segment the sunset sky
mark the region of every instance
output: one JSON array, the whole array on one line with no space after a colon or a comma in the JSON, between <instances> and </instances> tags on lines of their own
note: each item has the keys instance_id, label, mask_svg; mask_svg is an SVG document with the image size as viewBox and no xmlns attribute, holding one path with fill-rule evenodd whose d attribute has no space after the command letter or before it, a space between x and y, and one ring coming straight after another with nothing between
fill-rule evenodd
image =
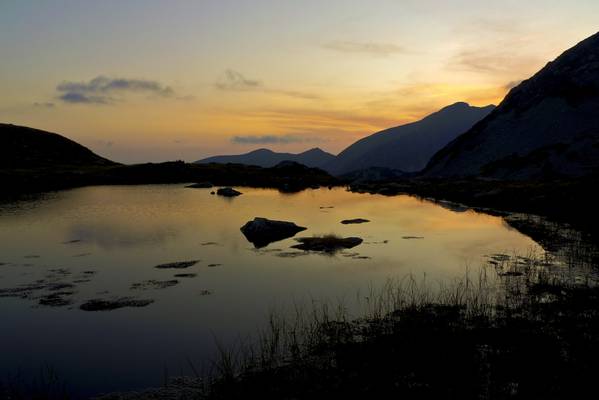
<instances>
[{"instance_id":1,"label":"sunset sky","mask_svg":"<svg viewBox=\"0 0 599 400\"><path fill-rule=\"evenodd\" d=\"M439 108L460 100L476 105L497 104L512 85L529 76L566 49L599 30L599 0L490 1L358 0L233 0L159 1L155 0L53 1L0 0L0 121L58 132L87 146L102 155L120 162L164 161L174 159L195 160L209 155L240 153L262 147L295 152L318 146L335 154L359 138L385 128L416 120Z\"/></svg>"}]
</instances>

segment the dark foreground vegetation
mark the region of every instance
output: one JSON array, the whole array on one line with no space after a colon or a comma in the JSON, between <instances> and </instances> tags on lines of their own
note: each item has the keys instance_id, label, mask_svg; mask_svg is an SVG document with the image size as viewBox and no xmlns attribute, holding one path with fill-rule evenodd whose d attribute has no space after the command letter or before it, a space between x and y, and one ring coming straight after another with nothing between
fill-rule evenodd
<instances>
[{"instance_id":1,"label":"dark foreground vegetation","mask_svg":"<svg viewBox=\"0 0 599 400\"><path fill-rule=\"evenodd\" d=\"M297 344L295 327L278 326L274 321L271 334L265 340L265 347L253 361L242 366L237 375L230 357L224 357L225 362L221 367L222 375L208 386L202 397L212 399L260 398L265 399L387 398L426 399L555 399L582 398L594 388L594 378L599 367L599 350L597 320L599 292L593 288L568 288L545 282L539 282L530 286L526 295L511 293L494 306L481 297L480 288L468 289L467 285L450 289L439 299L430 298L431 294L412 288L400 294L392 312L371 315L365 319L350 321L323 312L317 316L305 343ZM279 351L287 353L287 358L276 356Z\"/></svg>"},{"instance_id":2,"label":"dark foreground vegetation","mask_svg":"<svg viewBox=\"0 0 599 400\"><path fill-rule=\"evenodd\" d=\"M411 399L558 399L583 398L594 389L599 362L599 292L592 268L586 274L570 275L571 267L559 265L550 257L497 255L490 256L488 265L478 272L444 285L412 277L390 282L384 288L361 295L363 314L357 318L349 314L343 305L332 306L315 303L307 307L298 306L292 311L272 313L269 325L252 345L242 343L236 348L223 348L210 374L170 380L161 388L141 392L105 395L101 399L244 399L249 398L272 399L400 398Z\"/></svg>"},{"instance_id":3,"label":"dark foreground vegetation","mask_svg":"<svg viewBox=\"0 0 599 400\"><path fill-rule=\"evenodd\" d=\"M163 387L134 393L118 393L101 396L101 400L182 399L334 399L338 398L473 399L559 399L584 398L594 390L596 374L599 368L599 290L593 265L564 265L550 255L522 257L495 253L481 270L445 284L411 276L389 282L382 288L359 294L362 309L361 316L351 315L344 305L314 303L272 313L268 325L257 338L234 348L223 348L208 374L197 372L193 377L166 379ZM68 399L68 387L48 370L37 379L30 386L17 379L1 381L0 394L5 398Z\"/></svg>"}]
</instances>

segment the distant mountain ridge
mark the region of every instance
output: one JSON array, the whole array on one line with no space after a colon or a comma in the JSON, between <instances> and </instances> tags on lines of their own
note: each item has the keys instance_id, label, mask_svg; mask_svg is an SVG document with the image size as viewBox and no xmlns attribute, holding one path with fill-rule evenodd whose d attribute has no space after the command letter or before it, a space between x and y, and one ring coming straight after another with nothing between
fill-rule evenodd
<instances>
[{"instance_id":1,"label":"distant mountain ridge","mask_svg":"<svg viewBox=\"0 0 599 400\"><path fill-rule=\"evenodd\" d=\"M425 177L456 177L483 176L492 178L513 180L555 177L580 176L599 173L599 32L568 50L547 65L532 77L511 90L499 106L488 116L437 153L431 160L424 172Z\"/></svg>"},{"instance_id":2,"label":"distant mountain ridge","mask_svg":"<svg viewBox=\"0 0 599 400\"><path fill-rule=\"evenodd\" d=\"M60 166L75 166L79 167L117 165L117 164L94 153L87 148L58 134L32 128L8 124L0 124L0 168L14 169L52 168Z\"/></svg>"},{"instance_id":3,"label":"distant mountain ridge","mask_svg":"<svg viewBox=\"0 0 599 400\"><path fill-rule=\"evenodd\" d=\"M309 167L321 168L335 158L335 156L318 148L314 148L298 154L288 153L279 153L268 149L262 148L244 154L234 155L223 155L210 157L196 161L195 163L205 164L208 163L218 163L225 164L230 163L252 165L268 168L273 167L284 161L291 161L299 163Z\"/></svg>"},{"instance_id":4,"label":"distant mountain ridge","mask_svg":"<svg viewBox=\"0 0 599 400\"><path fill-rule=\"evenodd\" d=\"M459 135L465 132L492 111L495 106L475 107L463 102L458 102L429 115L421 120L381 131L361 139L344 150L333 160L323 167L329 172L338 175L374 167L379 167L408 172L413 172L422 170L434 154Z\"/></svg>"}]
</instances>

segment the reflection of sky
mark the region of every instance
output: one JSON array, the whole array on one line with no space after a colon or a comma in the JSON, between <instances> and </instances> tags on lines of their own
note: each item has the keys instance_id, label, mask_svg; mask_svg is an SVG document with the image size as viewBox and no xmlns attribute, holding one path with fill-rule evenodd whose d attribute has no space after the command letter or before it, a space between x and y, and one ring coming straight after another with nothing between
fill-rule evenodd
<instances>
[{"instance_id":1,"label":"reflection of sky","mask_svg":"<svg viewBox=\"0 0 599 400\"><path fill-rule=\"evenodd\" d=\"M188 357L199 363L214 354L214 336L224 343L253 333L262 325L269 309L313 301L335 301L343 298L349 310L356 310L356 294L380 286L388 280L412 273L417 277L426 276L433 282L463 275L466 267L477 268L487 253L526 253L536 245L528 238L506 227L500 218L471 212L454 212L429 202L405 196L390 197L349 193L342 189L309 190L291 195L269 190L242 188L243 195L229 201L209 194L209 189L186 189L179 185L92 187L60 192L54 197L16 207L0 207L0 262L11 263L0 267L3 278L0 287L28 282L44 277L48 269L65 268L72 273L63 279L70 281L90 270L97 271L88 283L76 284L75 308L30 308L34 302L0 298L0 314L11 329L0 330L0 343L16 343L9 349L2 349L0 373L17 365L35 369L44 361L53 364L72 382L80 382L83 390L119 389L158 384L165 364L174 369L185 363ZM280 257L296 243L292 238L276 242L259 251L241 235L240 227L256 216L291 221L309 228L296 236L333 233L338 235L363 237L364 243L348 251L332 256L310 254L299 257ZM148 307L103 313L86 313L76 309L82 302L96 297L133 295L157 300ZM163 290L129 291L131 284L151 280L170 280L178 272L196 273L196 278L181 278L178 285ZM155 269L155 265L185 260L202 260L185 271ZM372 222L358 225L341 225L341 219L366 218ZM403 240L402 236L424 236L419 240ZM23 259L28 254L37 254L39 258ZM213 293L208 296L199 295L205 289ZM201 245L212 241L219 245Z\"/></svg>"},{"instance_id":2,"label":"reflection of sky","mask_svg":"<svg viewBox=\"0 0 599 400\"><path fill-rule=\"evenodd\" d=\"M69 240L79 240L84 243L92 243L104 249L108 250L115 247L126 247L149 246L162 243L168 240L172 240L177 237L176 229L159 226L135 226L127 225L123 223L117 225L105 223L91 224L76 224L71 227L66 235Z\"/></svg>"}]
</instances>

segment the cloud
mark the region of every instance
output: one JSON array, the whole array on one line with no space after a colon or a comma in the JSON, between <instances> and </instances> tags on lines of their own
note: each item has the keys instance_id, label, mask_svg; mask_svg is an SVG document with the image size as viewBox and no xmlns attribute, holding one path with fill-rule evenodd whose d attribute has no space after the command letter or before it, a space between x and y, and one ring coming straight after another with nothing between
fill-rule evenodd
<instances>
[{"instance_id":1,"label":"cloud","mask_svg":"<svg viewBox=\"0 0 599 400\"><path fill-rule=\"evenodd\" d=\"M55 104L51 102L34 102L33 105L34 107L39 108L54 108L55 106Z\"/></svg>"},{"instance_id":2,"label":"cloud","mask_svg":"<svg viewBox=\"0 0 599 400\"><path fill-rule=\"evenodd\" d=\"M242 73L231 69L227 69L215 85L216 88L223 91L254 92L275 94L304 99L319 99L320 96L310 93L299 91L266 87L260 80L246 78Z\"/></svg>"},{"instance_id":3,"label":"cloud","mask_svg":"<svg viewBox=\"0 0 599 400\"><path fill-rule=\"evenodd\" d=\"M319 138L309 137L304 137L297 135L263 135L259 136L255 135L246 135L244 136L235 136L231 138L231 142L235 144L283 144L302 143L306 143L323 142L324 140Z\"/></svg>"},{"instance_id":4,"label":"cloud","mask_svg":"<svg viewBox=\"0 0 599 400\"><path fill-rule=\"evenodd\" d=\"M476 74L498 82L514 81L520 77L530 75L543 66L553 53L555 45L550 41L545 41L541 30L533 29L529 23L520 19L508 19L499 17L479 20L472 20L459 26L454 33L455 52L448 64L449 69L463 71Z\"/></svg>"},{"instance_id":5,"label":"cloud","mask_svg":"<svg viewBox=\"0 0 599 400\"><path fill-rule=\"evenodd\" d=\"M128 92L131 93L143 93L163 97L170 97L174 95L173 89L156 81L139 79L111 78L103 76L99 76L87 82L72 82L66 81L59 84L56 89L59 93L58 98L64 102L68 103L93 104L109 104L119 100L117 96Z\"/></svg>"},{"instance_id":6,"label":"cloud","mask_svg":"<svg viewBox=\"0 0 599 400\"><path fill-rule=\"evenodd\" d=\"M396 54L400 54L408 52L404 48L395 44L389 43L361 42L343 41L334 41L326 43L322 46L323 48L339 52L350 53L364 53L377 56L388 56Z\"/></svg>"},{"instance_id":7,"label":"cloud","mask_svg":"<svg viewBox=\"0 0 599 400\"><path fill-rule=\"evenodd\" d=\"M224 74L219 80L216 84L216 87L222 90L228 90L239 91L260 89L263 85L260 81L247 78L239 72L229 69L227 69Z\"/></svg>"}]
</instances>

